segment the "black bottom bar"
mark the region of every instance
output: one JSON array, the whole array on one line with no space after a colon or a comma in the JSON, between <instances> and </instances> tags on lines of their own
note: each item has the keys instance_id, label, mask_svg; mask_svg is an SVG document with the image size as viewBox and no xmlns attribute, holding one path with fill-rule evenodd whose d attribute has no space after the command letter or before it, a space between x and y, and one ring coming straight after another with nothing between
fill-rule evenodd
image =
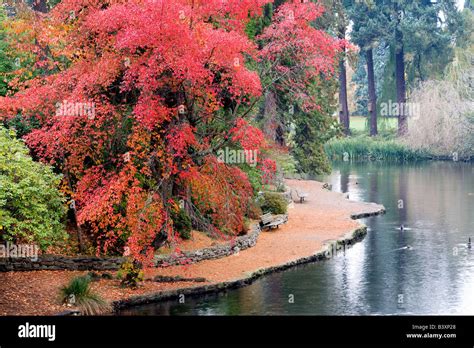
<instances>
[{"instance_id":1,"label":"black bottom bar","mask_svg":"<svg viewBox=\"0 0 474 348\"><path fill-rule=\"evenodd\" d=\"M418 316L322 317L306 316L292 317L288 316L280 317L135 317L109 317L0 317L0 348L21 347L31 346L38 347L48 346L81 347L105 346L152 347L194 347L216 345L222 346L237 345L257 345L320 346L394 345L431 346L445 345L452 347L474 347L474 317L462 316ZM18 337L22 335L27 336L43 335L43 338ZM54 341L52 327L47 327L42 325L54 325Z\"/></svg>"}]
</instances>

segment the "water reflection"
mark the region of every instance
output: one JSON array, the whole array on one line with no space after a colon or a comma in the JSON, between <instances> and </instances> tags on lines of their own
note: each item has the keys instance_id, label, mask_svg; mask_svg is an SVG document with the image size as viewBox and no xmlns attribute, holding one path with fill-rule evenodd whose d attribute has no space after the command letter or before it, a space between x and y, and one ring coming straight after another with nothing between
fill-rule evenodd
<instances>
[{"instance_id":1,"label":"water reflection","mask_svg":"<svg viewBox=\"0 0 474 348\"><path fill-rule=\"evenodd\" d=\"M402 166L382 164L335 164L333 173L324 179L332 184L335 191L348 192L351 199L377 202L385 205L388 214L363 220L369 226L369 234L363 241L328 261L302 266L262 278L247 287L220 294L190 299L183 305L171 302L144 306L127 311L122 314L200 315L309 314L336 315L385 314L474 314L474 250L467 250L466 243L469 236L473 237L474 185L473 164L434 162ZM407 228L402 231L398 228L403 224ZM291 294L295 302L289 301Z\"/></svg>"}]
</instances>

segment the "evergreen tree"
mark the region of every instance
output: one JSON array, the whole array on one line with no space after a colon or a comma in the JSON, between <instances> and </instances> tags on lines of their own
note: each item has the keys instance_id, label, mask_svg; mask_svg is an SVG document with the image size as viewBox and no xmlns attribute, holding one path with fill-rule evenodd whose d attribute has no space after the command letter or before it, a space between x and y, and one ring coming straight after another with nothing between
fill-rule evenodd
<instances>
[{"instance_id":1,"label":"evergreen tree","mask_svg":"<svg viewBox=\"0 0 474 348\"><path fill-rule=\"evenodd\" d=\"M356 111L357 115L368 116L368 95L366 63L364 52L362 52L358 55L358 59L355 67L355 71L351 81L356 84L355 99L356 107L357 107ZM374 65L375 83L377 99L377 110L379 107L380 103L384 101L384 93L383 89L385 80L385 73L387 65L389 62L390 49L385 42L381 42L373 51L374 57Z\"/></svg>"},{"instance_id":2,"label":"evergreen tree","mask_svg":"<svg viewBox=\"0 0 474 348\"><path fill-rule=\"evenodd\" d=\"M310 173L322 173L330 171L330 166L323 149L323 144L339 130L332 117L337 107L337 100L335 96L338 88L336 72L321 70L318 74L314 69L307 65L308 61L300 60L298 51L284 47L279 53L281 64L279 71L275 68L271 69L266 65L261 66L261 71L275 71L267 76L263 75L263 83L266 87L258 118L264 132L280 146L284 147L288 146L292 154L298 163L298 169L303 172ZM333 26L330 18L334 18L332 8L323 3L325 9L324 18L319 17L313 22L311 32L316 28L321 33L326 32L332 36L324 35L325 40L336 36L337 27ZM294 83L294 76L306 76L301 79L306 81L304 85ZM321 39L315 36L313 46L316 47ZM319 106L316 108L308 107L309 103ZM305 78L310 75L314 76L309 79ZM286 40L284 45L288 46Z\"/></svg>"},{"instance_id":3,"label":"evergreen tree","mask_svg":"<svg viewBox=\"0 0 474 348\"><path fill-rule=\"evenodd\" d=\"M474 11L474 1L472 0L465 0L464 8L467 9Z\"/></svg>"},{"instance_id":4,"label":"evergreen tree","mask_svg":"<svg viewBox=\"0 0 474 348\"><path fill-rule=\"evenodd\" d=\"M349 24L349 20L346 9L350 4L350 0L323 0L319 1L325 8L325 14L316 20L316 26L326 31L332 35L337 37L342 40L347 39L347 28ZM339 66L338 81L339 79L339 121L343 128L345 134L350 135L350 114L348 105L347 76L346 65L348 58L347 52L344 48L341 53L338 66Z\"/></svg>"},{"instance_id":5,"label":"evergreen tree","mask_svg":"<svg viewBox=\"0 0 474 348\"><path fill-rule=\"evenodd\" d=\"M388 21L389 15L383 5L383 0L373 1L366 0L364 1L356 1L350 6L348 11L353 22L353 29L351 35L353 41L361 48L361 53L367 65L367 77L368 95L369 99L368 104L368 109L370 116L370 135L373 136L377 135L377 100L375 79L373 51L376 46L388 36L387 27L382 24Z\"/></svg>"},{"instance_id":6,"label":"evergreen tree","mask_svg":"<svg viewBox=\"0 0 474 348\"><path fill-rule=\"evenodd\" d=\"M387 79L391 79L390 74L394 73L396 102L401 105L406 103L407 89L426 79L443 71L444 67L453 59L453 43L457 37L463 34L464 30L463 18L451 0L441 0L437 1L425 0L353 0L350 7L351 17L354 23L353 40L370 56L369 50L378 42L385 39L390 46L393 56L388 64ZM407 129L407 116L404 112L406 108L398 107L398 129L399 135L405 134ZM373 87L368 89L373 91Z\"/></svg>"},{"instance_id":7,"label":"evergreen tree","mask_svg":"<svg viewBox=\"0 0 474 348\"><path fill-rule=\"evenodd\" d=\"M452 0L441 0L434 2L427 0L384 0L385 6L391 13L390 27L392 32L391 43L395 56L395 76L397 101L399 105L406 102L406 75L413 86L417 81L422 81L444 68L453 58L453 43L456 37L462 34L464 27L462 17ZM404 108L399 108L398 119L398 131L400 136L406 134L407 128L407 116L404 112Z\"/></svg>"},{"instance_id":8,"label":"evergreen tree","mask_svg":"<svg viewBox=\"0 0 474 348\"><path fill-rule=\"evenodd\" d=\"M336 126L334 118L330 116L337 104L337 96L338 85L337 80L333 79L328 80L324 78L311 86L312 92L317 98L320 108L311 112L302 112L299 107L295 107L294 124L295 131L293 141L295 146L292 147L292 153L298 162L298 171L313 174L321 174L330 172L331 167L324 150L324 144L332 138L341 132Z\"/></svg>"}]
</instances>

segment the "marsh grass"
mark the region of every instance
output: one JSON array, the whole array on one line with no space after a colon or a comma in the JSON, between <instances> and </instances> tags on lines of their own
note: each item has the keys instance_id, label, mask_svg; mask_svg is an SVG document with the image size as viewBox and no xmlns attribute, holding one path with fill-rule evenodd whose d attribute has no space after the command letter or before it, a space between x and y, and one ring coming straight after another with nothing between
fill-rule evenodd
<instances>
[{"instance_id":1,"label":"marsh grass","mask_svg":"<svg viewBox=\"0 0 474 348\"><path fill-rule=\"evenodd\" d=\"M74 300L74 303L84 315L97 315L109 312L111 309L110 305L97 294L92 291L90 286L91 284L91 278L88 276L82 276L80 277L76 277L71 280L68 285L61 288L60 291L61 301L64 303L68 303L73 296Z\"/></svg>"},{"instance_id":2,"label":"marsh grass","mask_svg":"<svg viewBox=\"0 0 474 348\"><path fill-rule=\"evenodd\" d=\"M333 160L365 160L388 161L394 161L399 162L425 160L429 158L428 154L420 150L414 150L399 142L397 140L365 136L355 136L357 137L339 138L332 139L325 146L325 150L329 158Z\"/></svg>"}]
</instances>

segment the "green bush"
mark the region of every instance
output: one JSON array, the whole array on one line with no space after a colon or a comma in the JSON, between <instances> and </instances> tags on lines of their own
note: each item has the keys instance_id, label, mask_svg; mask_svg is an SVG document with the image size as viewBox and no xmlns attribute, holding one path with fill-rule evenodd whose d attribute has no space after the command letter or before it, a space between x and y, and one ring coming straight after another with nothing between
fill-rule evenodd
<instances>
[{"instance_id":1,"label":"green bush","mask_svg":"<svg viewBox=\"0 0 474 348\"><path fill-rule=\"evenodd\" d=\"M110 311L110 305L99 296L93 292L90 287L91 279L89 276L82 276L80 277L76 277L71 280L68 285L63 287L60 289L61 301L68 304L77 306L84 315L96 315Z\"/></svg>"},{"instance_id":2,"label":"green bush","mask_svg":"<svg viewBox=\"0 0 474 348\"><path fill-rule=\"evenodd\" d=\"M50 167L32 160L26 147L20 140L16 139L14 131L0 127L0 240L18 243L18 242L37 243L43 251L55 242L64 239L66 235L64 224L65 211L64 198L57 189L60 182L61 176L54 174Z\"/></svg>"},{"instance_id":3,"label":"green bush","mask_svg":"<svg viewBox=\"0 0 474 348\"><path fill-rule=\"evenodd\" d=\"M269 211L274 214L285 214L287 211L288 202L287 201L284 197L283 195L276 193L269 192L265 192L263 196L264 199L262 203L261 208L264 213L269 212Z\"/></svg>"},{"instance_id":4,"label":"green bush","mask_svg":"<svg viewBox=\"0 0 474 348\"><path fill-rule=\"evenodd\" d=\"M177 212L172 213L172 219L175 230L179 233L180 237L187 240L191 238L192 223L190 218L186 212L182 209L181 209Z\"/></svg>"},{"instance_id":5,"label":"green bush","mask_svg":"<svg viewBox=\"0 0 474 348\"><path fill-rule=\"evenodd\" d=\"M277 167L283 176L289 176L293 175L297 173L298 162L295 160L294 156L290 153L285 152L277 150L271 151L269 157L275 160L277 164Z\"/></svg>"},{"instance_id":6,"label":"green bush","mask_svg":"<svg viewBox=\"0 0 474 348\"><path fill-rule=\"evenodd\" d=\"M248 164L242 164L238 167L247 174L249 181L252 187L254 193L257 193L262 187L262 171L258 168L255 166L251 166Z\"/></svg>"},{"instance_id":7,"label":"green bush","mask_svg":"<svg viewBox=\"0 0 474 348\"><path fill-rule=\"evenodd\" d=\"M121 283L123 287L128 287L134 289L138 287L139 282L143 281L144 277L144 274L140 266L135 262L127 261L122 264L119 270L117 275L120 280L121 278Z\"/></svg>"}]
</instances>

